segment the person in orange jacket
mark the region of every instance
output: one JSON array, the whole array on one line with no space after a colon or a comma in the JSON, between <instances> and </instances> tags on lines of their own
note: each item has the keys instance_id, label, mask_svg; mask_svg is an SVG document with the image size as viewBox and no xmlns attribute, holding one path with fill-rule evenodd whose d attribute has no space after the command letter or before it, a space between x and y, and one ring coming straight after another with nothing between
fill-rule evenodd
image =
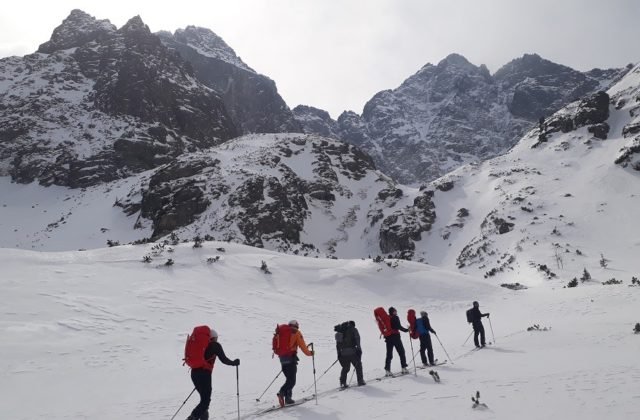
<instances>
[{"instance_id":1,"label":"person in orange jacket","mask_svg":"<svg viewBox=\"0 0 640 420\"><path fill-rule=\"evenodd\" d=\"M277 394L280 406L294 404L295 402L292 398L292 391L296 381L298 356L297 358L297 349L300 349L306 356L312 356L314 352L309 350L299 329L299 324L297 320L292 320L287 324L292 328L289 347L290 351L290 355L283 355L279 356L280 363L286 380L285 382Z\"/></svg>"}]
</instances>

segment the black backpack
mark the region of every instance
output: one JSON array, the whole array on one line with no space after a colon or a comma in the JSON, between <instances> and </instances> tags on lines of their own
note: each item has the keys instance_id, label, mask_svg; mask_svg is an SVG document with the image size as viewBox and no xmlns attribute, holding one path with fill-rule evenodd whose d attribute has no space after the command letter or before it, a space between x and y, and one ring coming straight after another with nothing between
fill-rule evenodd
<instances>
[{"instance_id":1,"label":"black backpack","mask_svg":"<svg viewBox=\"0 0 640 420\"><path fill-rule=\"evenodd\" d=\"M356 345L355 339L354 328L349 325L349 322L345 322L334 327L334 331L336 331L335 337L337 345L341 349L354 348Z\"/></svg>"},{"instance_id":2,"label":"black backpack","mask_svg":"<svg viewBox=\"0 0 640 420\"><path fill-rule=\"evenodd\" d=\"M469 323L471 323L473 322L473 318L472 314L473 308L466 311L467 322Z\"/></svg>"}]
</instances>

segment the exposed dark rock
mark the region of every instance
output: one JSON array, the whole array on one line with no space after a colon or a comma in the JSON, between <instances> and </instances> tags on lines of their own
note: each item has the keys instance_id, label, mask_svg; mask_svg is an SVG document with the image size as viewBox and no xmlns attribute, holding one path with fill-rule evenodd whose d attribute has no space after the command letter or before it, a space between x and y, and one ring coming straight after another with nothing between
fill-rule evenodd
<instances>
[{"instance_id":1,"label":"exposed dark rock","mask_svg":"<svg viewBox=\"0 0 640 420\"><path fill-rule=\"evenodd\" d=\"M454 187L454 182L452 181L447 181L439 183L436 185L436 189L437 189L444 192L452 190Z\"/></svg>"},{"instance_id":2,"label":"exposed dark rock","mask_svg":"<svg viewBox=\"0 0 640 420\"><path fill-rule=\"evenodd\" d=\"M609 118L609 95L605 92L600 91L580 101L576 115L574 117L574 122L576 127L580 127L586 125L603 123Z\"/></svg>"},{"instance_id":3,"label":"exposed dark rock","mask_svg":"<svg viewBox=\"0 0 640 420\"><path fill-rule=\"evenodd\" d=\"M604 140L607 139L608 133L610 129L610 125L605 122L604 123L596 124L592 125L588 127L588 132L592 133L594 137Z\"/></svg>"},{"instance_id":4,"label":"exposed dark rock","mask_svg":"<svg viewBox=\"0 0 640 420\"><path fill-rule=\"evenodd\" d=\"M408 251L407 255L410 256L415 248L415 241L420 240L422 233L430 230L436 218L435 207L432 200L433 195L433 191L427 191L415 198L413 206L408 206L401 210L396 211L384 219L381 225L379 234L380 240L380 248L383 253L390 253Z\"/></svg>"}]
</instances>

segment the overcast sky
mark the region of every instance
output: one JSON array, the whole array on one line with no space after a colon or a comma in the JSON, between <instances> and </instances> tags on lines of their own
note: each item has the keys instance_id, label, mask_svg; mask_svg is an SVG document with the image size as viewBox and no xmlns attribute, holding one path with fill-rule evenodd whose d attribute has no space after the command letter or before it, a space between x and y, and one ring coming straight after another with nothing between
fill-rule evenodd
<instances>
[{"instance_id":1,"label":"overcast sky","mask_svg":"<svg viewBox=\"0 0 640 420\"><path fill-rule=\"evenodd\" d=\"M108 0L14 0L2 3L0 18L0 57L30 53L46 40L72 9L78 8L100 19L108 19L119 28L134 15L140 15L152 31L177 29L190 25L207 27L222 37L250 67L276 81L280 93L291 108L299 104L312 105L329 111L335 119L345 108L361 113L365 103L379 90L394 88L428 62L436 63L452 52L460 53L475 64L486 64L492 72L522 54L535 52L550 60L582 70L598 67L618 67L640 60L640 0L225 0L174 0L170 1Z\"/></svg>"}]
</instances>

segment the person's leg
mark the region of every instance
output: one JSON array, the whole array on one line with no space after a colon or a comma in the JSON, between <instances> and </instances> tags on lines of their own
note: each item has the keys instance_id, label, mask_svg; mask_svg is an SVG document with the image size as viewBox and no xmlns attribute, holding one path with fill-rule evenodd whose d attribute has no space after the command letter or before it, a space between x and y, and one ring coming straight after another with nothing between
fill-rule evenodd
<instances>
[{"instance_id":1,"label":"person's leg","mask_svg":"<svg viewBox=\"0 0 640 420\"><path fill-rule=\"evenodd\" d=\"M340 377L340 385L346 385L346 379L350 370L350 358L343 357L339 357L339 362L342 368L341 370Z\"/></svg>"},{"instance_id":2,"label":"person's leg","mask_svg":"<svg viewBox=\"0 0 640 420\"><path fill-rule=\"evenodd\" d=\"M434 355L433 351L431 338L429 334L426 334L426 346L429 363L434 366Z\"/></svg>"},{"instance_id":3,"label":"person's leg","mask_svg":"<svg viewBox=\"0 0 640 420\"><path fill-rule=\"evenodd\" d=\"M396 338L395 343L395 347L399 355L402 369L407 367L405 352L400 335L397 335Z\"/></svg>"},{"instance_id":4,"label":"person's leg","mask_svg":"<svg viewBox=\"0 0 640 420\"><path fill-rule=\"evenodd\" d=\"M391 336L386 338L386 350L385 369L386 371L390 371L390 367L393 356L393 350L394 344Z\"/></svg>"},{"instance_id":5,"label":"person's leg","mask_svg":"<svg viewBox=\"0 0 640 420\"><path fill-rule=\"evenodd\" d=\"M197 391L200 396L200 403L193 409L191 416L195 419L201 418L208 410L210 404L212 387L211 384L211 373L203 369L193 369L191 372L191 378Z\"/></svg>"},{"instance_id":6,"label":"person's leg","mask_svg":"<svg viewBox=\"0 0 640 420\"><path fill-rule=\"evenodd\" d=\"M282 371L285 377L285 382L280 389L279 393L283 398L287 396L293 387L295 383L295 363L289 363L285 364L282 364Z\"/></svg>"},{"instance_id":7,"label":"person's leg","mask_svg":"<svg viewBox=\"0 0 640 420\"><path fill-rule=\"evenodd\" d=\"M478 337L480 333L480 327L474 325L474 343L476 347L479 347L480 345L478 339Z\"/></svg>"},{"instance_id":8,"label":"person's leg","mask_svg":"<svg viewBox=\"0 0 640 420\"><path fill-rule=\"evenodd\" d=\"M359 385L364 385L365 383L363 376L363 371L361 359L361 355L355 355L353 358L353 362L356 373L358 384Z\"/></svg>"},{"instance_id":9,"label":"person's leg","mask_svg":"<svg viewBox=\"0 0 640 420\"><path fill-rule=\"evenodd\" d=\"M483 325L480 325L480 338L481 346L483 346L483 348L486 344L485 339L485 331Z\"/></svg>"},{"instance_id":10,"label":"person's leg","mask_svg":"<svg viewBox=\"0 0 640 420\"><path fill-rule=\"evenodd\" d=\"M427 358L425 352L427 348L426 339L425 340L426 335L420 335L419 340L420 338L420 353L421 361L423 365L427 364Z\"/></svg>"}]
</instances>

